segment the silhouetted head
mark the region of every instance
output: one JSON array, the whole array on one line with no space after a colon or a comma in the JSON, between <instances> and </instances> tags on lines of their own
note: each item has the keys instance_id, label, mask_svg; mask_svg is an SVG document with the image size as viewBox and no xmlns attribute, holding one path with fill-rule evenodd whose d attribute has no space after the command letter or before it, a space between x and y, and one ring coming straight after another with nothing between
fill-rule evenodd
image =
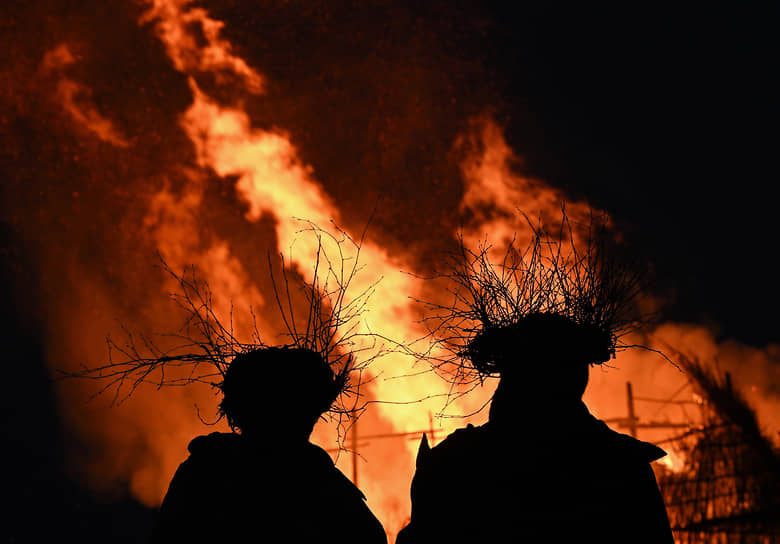
<instances>
[{"instance_id":1,"label":"silhouetted head","mask_svg":"<svg viewBox=\"0 0 780 544\"><path fill-rule=\"evenodd\" d=\"M508 410L510 405L526 406L530 403L571 402L580 400L588 383L589 366L607 361L614 352L614 341L610 334L594 326L576 323L568 317L552 313L538 313L527 316L518 322L505 326L484 328L467 346L466 354L476 369L485 375L500 375L501 380L491 407L491 418L496 410Z\"/></svg>"},{"instance_id":2,"label":"silhouetted head","mask_svg":"<svg viewBox=\"0 0 780 544\"><path fill-rule=\"evenodd\" d=\"M308 438L318 418L329 409L342 389L328 364L319 353L308 349L289 347L265 347L235 356L225 373L223 382L220 387L224 396L218 408L233 429L238 429L243 433L278 435Z\"/></svg>"}]
</instances>

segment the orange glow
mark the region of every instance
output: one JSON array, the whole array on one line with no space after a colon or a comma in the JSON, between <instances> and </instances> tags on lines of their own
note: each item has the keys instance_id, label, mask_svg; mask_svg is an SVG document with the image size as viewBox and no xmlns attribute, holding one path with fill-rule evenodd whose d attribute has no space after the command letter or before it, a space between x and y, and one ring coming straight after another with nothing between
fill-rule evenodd
<instances>
[{"instance_id":1,"label":"orange glow","mask_svg":"<svg viewBox=\"0 0 780 544\"><path fill-rule=\"evenodd\" d=\"M201 212L214 205L209 199L209 183L229 184L244 211L240 221L253 229L273 229L272 251L282 251L288 270L311 282L320 245L337 267L359 265L347 297L373 291L356 332L411 343L425 334L416 300L448 295L419 277L415 257L388 248L372 236L370 224L360 247L336 243L342 228L353 240L361 241L361 231L345 227L355 222L333 196L283 128L256 128L244 97L262 101L271 82L248 63L222 35L223 24L187 0L147 0L148 9L138 23L152 26L174 69L185 78L192 100L178 116L179 126L194 150L195 164L176 167L176 178L148 197L138 235L147 237L175 272L192 265L214 293L213 308L220 321L233 323L237 338L249 342L255 323L267 343L284 343L274 298L255 266L238 256L239 235L201 228ZM370 505L392 539L409 518L409 491L420 432L436 427L435 443L458 427L486 422L487 410L475 413L488 402L496 383L492 381L447 405L451 386L409 355L390 351L374 361L365 394L373 403L359 421L359 485ZM206 428L197 418L194 405L205 420L211 420L218 400L208 387L157 389L141 387L130 401L106 413L105 405L83 407L83 400L92 392L84 385L61 390L63 418L73 421L94 447L94 456L82 459L89 480L97 490L118 479L126 480L133 495L147 505L159 505L177 465L187 457L186 445L193 436L227 428L224 423ZM470 221L459 230L467 247L477 248L482 241L493 245L489 256L498 262L512 238L523 248L532 233L522 213L555 226L567 195L540 180L524 176L519 154L509 146L499 123L487 114L476 118L452 145L464 184L457 211ZM585 400L593 413L603 419L627 416L625 382L633 382L635 395L671 398L686 384L686 376L652 351L622 351L609 366L593 367ZM79 278L56 319L63 328L50 334L66 349L50 355L58 362L105 361L105 333L116 328L111 315L94 316L95 308L111 308L109 288L88 277ZM664 351L668 346L732 368L735 382L762 383L764 373L775 372L766 353L719 341L704 327L669 322L628 340ZM92 100L87 86L68 76L66 69L79 61L74 47L63 44L46 54L40 68L55 80L53 98L78 128L119 149L132 148L131 141ZM160 292L152 291L134 318L157 331L168 331L179 325ZM697 408L636 404L639 420L700 421ZM780 429L780 403L754 395L760 418L770 429ZM336 447L336 426L322 422L315 429L312 441L330 449ZM219 84L230 85L234 100L213 96L199 77L206 72ZM570 202L565 209L571 221L587 223L591 209L585 202ZM353 454L333 451L340 470L351 477ZM685 458L677 451L660 461L670 470L681 470ZM671 431L642 429L637 438L650 441L666 439ZM360 436L419 433L411 437L365 439ZM310 222L334 235L332 239L310 230ZM391 344L373 346L366 340L367 355ZM126 286L118 286L123 296L132 291Z\"/></svg>"},{"instance_id":2,"label":"orange glow","mask_svg":"<svg viewBox=\"0 0 780 544\"><path fill-rule=\"evenodd\" d=\"M220 38L220 32L224 24L209 17L206 9L186 7L192 0L152 0L146 3L151 5L139 22L143 24L153 22L162 43L166 46L168 55L177 70L184 73L190 73L200 71L209 71L220 75L226 71L240 77L247 91L253 94L262 94L264 85L263 78L242 59L234 55L230 43ZM207 44L201 46L192 31L192 25L198 25Z\"/></svg>"},{"instance_id":3,"label":"orange glow","mask_svg":"<svg viewBox=\"0 0 780 544\"><path fill-rule=\"evenodd\" d=\"M46 53L41 64L41 69L45 75L57 77L55 98L62 108L73 120L77 125L90 132L101 140L121 148L129 147L129 143L120 133L112 121L99 112L91 98L91 92L89 88L66 75L67 67L77 62L77 58L66 43L61 45Z\"/></svg>"},{"instance_id":4,"label":"orange glow","mask_svg":"<svg viewBox=\"0 0 780 544\"><path fill-rule=\"evenodd\" d=\"M667 469L674 472L680 472L684 470L686 461L685 456L682 452L672 450L668 451L667 455L658 461L658 463Z\"/></svg>"},{"instance_id":5,"label":"orange glow","mask_svg":"<svg viewBox=\"0 0 780 544\"><path fill-rule=\"evenodd\" d=\"M181 118L181 125L195 147L198 164L224 178L233 177L238 195L249 205L245 218L252 223L267 214L275 218L277 243L291 266L310 282L320 242L330 258L345 250L327 237L320 239L307 229L307 220L323 228L342 222L340 211L307 167L298 159L296 150L283 132L252 129L249 117L242 109L222 106L201 90L193 77L188 78L194 101ZM216 314L226 319L231 301L262 308L264 299L250 283L239 262L231 257L228 243L218 241L207 251L198 250L190 212L202 204L202 194L197 175L190 175L191 189L178 201L165 191L154 198L148 221L165 259L175 268L194 262L215 293ZM348 294L362 294L378 280L363 322L359 324L361 334L374 333L404 343L421 336L410 297L418 295L422 282L403 271L412 267L368 239L360 246L359 267ZM419 373L413 358L392 352L378 359L370 370L377 378L371 383L371 395L381 402L374 407L382 419L391 422L393 432L407 432L429 428L431 415L440 411L449 386L431 373ZM198 69L231 69L244 76L248 92L258 92L260 77L230 53L230 45L219 39L216 30L209 39L208 52L201 50L186 32L186 23L196 20L214 30L221 27L201 10L183 10L183 5L157 2L144 21L154 21L175 67L185 73ZM384 443L384 451L370 459L375 468L391 458L406 459L407 473L402 475L364 466L360 484L371 505L390 532L398 531L409 511L406 499L417 442L408 440ZM439 421L445 435L464 423L460 418ZM318 428L313 439L332 445L333 432ZM370 427L370 418L360 419L361 434L370 435L382 430ZM468 406L454 406L455 413L473 411L471 404L485 402L471 397ZM350 455L339 455L339 466L349 474ZM162 497L165 488L158 485L142 495ZM353 263L358 255L344 254L345 263ZM203 62L189 62L194 58L204 58ZM216 65L208 59L221 59ZM355 240L359 233L348 233Z\"/></svg>"},{"instance_id":6,"label":"orange glow","mask_svg":"<svg viewBox=\"0 0 780 544\"><path fill-rule=\"evenodd\" d=\"M517 170L522 161L507 144L500 126L487 115L472 121L471 131L460 138L455 146L465 154L461 166L466 189L459 207L474 214L475 221L463 231L465 246L475 248L485 241L494 245L489 254L494 262L500 262L506 250L506 245L515 238L517 247L524 248L530 243L532 232L527 221L537 222L542 219L547 229L554 233L561 220L561 204L567 200L564 194L539 180L526 177ZM592 210L587 203L568 202L566 206L566 213L572 222L587 224Z\"/></svg>"},{"instance_id":7,"label":"orange glow","mask_svg":"<svg viewBox=\"0 0 780 544\"><path fill-rule=\"evenodd\" d=\"M311 282L320 242L324 244L324 252L332 258L349 247L339 247L329 238L318 238L299 217L323 227L340 222L340 212L305 165L299 161L294 148L284 134L251 129L248 115L239 110L221 107L212 101L190 80L194 98L193 104L182 117L182 124L195 145L200 166L213 169L221 177L237 176L236 189L249 206L246 219L254 222L265 214L272 214L276 220L277 243L296 270ZM388 252L368 239L361 245L359 259L360 272L353 280L348 295L363 293L381 278L374 290L364 322L360 323L358 332L368 335L374 333L401 342L409 342L425 333L415 325L416 319L410 297L417 296L421 288L420 281L401 271L411 267L400 259L391 257ZM430 372L407 377L415 372L413 359L398 353L389 353L372 364L371 372L380 377L371 384L372 395L382 402L375 407L385 419L392 422L394 432L409 432L429 427L429 415L440 411L449 386ZM398 497L408 494L409 474L405 481L389 475L384 482L365 479L360 484L372 504L391 498L392 512L378 507L377 515L390 527L400 528L404 516L397 511ZM415 442L407 441L388 446L385 455L412 459L418 446ZM449 432L463 424L461 420L445 420L439 425ZM354 263L358 255L346 253L343 257L347 263ZM361 432L372 435L375 431L361 423ZM216 272L221 266L213 262L210 267ZM347 472L347 455L342 468ZM403 381L392 379L399 376L406 376ZM472 411L469 407L462 407L464 413ZM350 233L354 240L358 235Z\"/></svg>"}]
</instances>

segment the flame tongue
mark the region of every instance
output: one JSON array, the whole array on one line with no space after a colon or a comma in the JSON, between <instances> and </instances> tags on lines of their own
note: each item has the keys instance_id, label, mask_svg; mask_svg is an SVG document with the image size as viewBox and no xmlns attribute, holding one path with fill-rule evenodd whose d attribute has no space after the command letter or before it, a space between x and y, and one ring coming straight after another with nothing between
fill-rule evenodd
<instances>
[{"instance_id":1,"label":"flame tongue","mask_svg":"<svg viewBox=\"0 0 780 544\"><path fill-rule=\"evenodd\" d=\"M338 254L341 265L359 262L360 272L353 279L349 290L356 295L374 289L365 319L357 325L359 334L376 334L402 342L421 336L410 301L421 289L420 280L401 272L400 268L411 268L370 240L363 241L359 249L336 244L340 234L332 230L333 237L321 237L306 228L309 221L322 229L341 222L341 211L298 157L296 150L284 133L253 128L248 114L241 108L221 105L200 88L196 80L196 72L201 70L232 71L240 77L248 94L260 94L262 78L231 53L230 44L219 38L220 23L209 18L204 10L186 9L186 3L156 2L144 20L155 21L159 38L164 42L176 68L187 75L193 98L192 104L181 117L181 125L193 144L199 167L213 171L223 178L235 179L236 192L248 206L245 219L253 223L266 215L274 216L277 245L285 252L291 266L311 283L320 246L332 258ZM395 352L375 361L372 373L383 377L370 382L370 396L385 401L376 405L376 414L367 413L361 420L361 435L374 435L390 422L390 435L431 427L430 414L438 412L442 404L438 397L448 395L448 386L431 373L419 373L402 381L385 379L409 374L414 360ZM411 473L404 478L378 469L382 463L378 456L388 460L388 467L398 463L390 458L410 459L416 448L414 441L386 442L382 444L384 451L373 449L375 463L361 468L368 474L359 484L390 531L404 520L396 497L407 495ZM201 255L200 262L210 284L226 276L243 278L237 285L248 284L247 275L229 252L229 244L219 244L220 251ZM178 238L159 238L160 247L165 255L174 255L187 233L176 233ZM209 30L207 44L201 48L187 31L195 21ZM460 423L454 419L447 426L450 430ZM181 265L193 256L180 255ZM242 295L234 290L220 295ZM231 263L231 269L224 271L225 263ZM357 241L361 237L347 234ZM406 473L413 464L407 462Z\"/></svg>"},{"instance_id":2,"label":"flame tongue","mask_svg":"<svg viewBox=\"0 0 780 544\"><path fill-rule=\"evenodd\" d=\"M221 33L225 25L188 0L149 0L141 24L152 25L174 69L186 76L192 100L179 117L179 126L195 150L196 165L180 163L163 172L184 180L184 188L162 190L151 199L143 227L127 237L148 235L174 270L194 263L214 292L214 310L225 322L235 317L237 332L246 338L253 324L246 317L250 305L258 310L259 328L273 340L281 329L273 317L274 303L262 278L237 248L248 244L238 237L268 228L292 269L311 282L320 239L307 228L306 220L323 227L355 223L347 208L329 193L282 129L262 130L255 127L247 105L265 101L270 86L264 75L250 65ZM378 359L364 393L374 402L346 443L360 452L354 468L370 505L392 534L403 524L408 513L408 494L419 437L425 431L432 447L446 434L469 421L457 418L432 421L431 415L445 409L454 414L475 412L489 400L493 382L455 401L447 384L410 358L397 353ZM195 402L206 419L214 402L212 392L175 390L167 392L139 391L137 398L107 415L77 413L76 402L63 408L64 417L82 424L102 454L89 469L96 480L109 481L120 475L129 480L133 493L149 504L159 504L177 464L186 456L186 441L204 431L191 409ZM463 197L447 217L439 211L420 226L440 219L445 225L468 217L461 234L471 248L486 240L492 244L490 258L500 260L506 243L514 238L521 247L531 234L519 210L548 222L559 214L563 195L542 182L517 174L517 159L498 125L488 116L477 118L452 146L452 155L459 158L463 185L447 191ZM388 252L387 245L371 237L362 243L359 256L361 269L351 288L355 296L377 284L358 332L407 341L423 334L413 298L448 297L446 290L399 271L420 272L412 255ZM50 91L72 130L130 159L139 138L117 122L120 116L104 107L82 79L71 74L80 61L75 46L60 45L43 58L40 72L54 81ZM585 401L598 416L609 418L626 413L624 382L633 380L638 396L649 394L662 399L673 396L685 378L651 353L624 353L616 367L592 371ZM738 377L755 384L777 383L777 351L750 350L731 343L719 344L705 328L668 323L635 342L663 348L665 343L697 353L704 361L718 359ZM105 359L103 335L113 324L94 318L94 306L114 310L110 294L85 282L55 301L62 313L51 327L68 331L74 361ZM247 211L235 221L247 229L223 235L202 220L211 203L207 181L214 173L232 186ZM138 309L139 320L153 325L156 331L167 330L166 311L152 295ZM341 254L348 268L358 257L356 249L339 248L335 240L324 238L329 255ZM660 412L678 420L670 405L648 407L637 405L640 422ZM566 207L572 221L586 221L590 209L577 202ZM766 424L777 427L778 401L765 403ZM315 439L330 447L333 428L317 429ZM353 456L341 452L338 459L343 471L350 475ZM664 438L651 429L642 429L640 439ZM681 462L674 453L664 461L673 467ZM472 420L478 424L487 417L484 411ZM73 319L74 299L81 319ZM127 272L127 283L138 281ZM348 231L356 241L360 233Z\"/></svg>"}]
</instances>

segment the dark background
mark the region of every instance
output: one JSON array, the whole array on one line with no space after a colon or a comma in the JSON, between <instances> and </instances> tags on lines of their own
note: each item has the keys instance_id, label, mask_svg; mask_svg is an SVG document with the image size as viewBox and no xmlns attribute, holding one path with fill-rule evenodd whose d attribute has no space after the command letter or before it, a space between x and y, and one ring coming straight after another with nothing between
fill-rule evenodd
<instances>
[{"instance_id":1,"label":"dark background","mask_svg":"<svg viewBox=\"0 0 780 544\"><path fill-rule=\"evenodd\" d=\"M455 121L439 111L433 129L456 134L465 118L491 103L512 147L523 157L523 171L611 213L654 269L656 293L666 302L663 319L707 324L722 337L758 347L780 342L777 326L776 204L777 94L777 6L713 3L702 5L608 3L511 7L501 3L467 2L395 7L377 2L361 8L313 3L223 3L209 10L227 23L224 33L280 89L288 91L288 104L277 104L281 116L289 115L292 138L324 177L342 177L348 194L351 167L336 159L325 141L354 149L353 159L376 171L387 206L409 206L424 216L427 198L414 193L415 186L396 181L399 168L391 145L374 158L377 140L361 137L362 112L329 107L336 102L374 100L371 120L378 130L399 136L392 119L414 116L414 110L377 106L383 96L393 105L413 103L400 95L406 78L433 87L445 103L453 97L463 104ZM95 496L66 469L66 446L44 357L48 310L39 246L60 244L56 218L37 216L47 203L37 199L47 177L40 172L69 151L53 136L34 100L21 100L29 82L21 81L57 41L86 30L90 21L107 21L101 35L133 33L140 8L124 6L102 14L95 5L48 1L35 7L13 2L4 6L2 36L8 69L2 83L2 199L0 300L5 310L2 338L6 390L3 409L7 479L4 489L11 504L6 542L35 542L56 535L63 540L131 542L141 538L150 523L152 513L128 498ZM362 64L379 63L388 75L398 70L398 86L356 89L348 83ZM180 77L148 77L149 102L155 102L155 84L166 90L172 116L188 105ZM398 240L415 239L417 227L393 225L392 214L378 214L377 229L398 229ZM335 121L323 127L296 125L297 111L309 109ZM432 202L457 202L458 191L432 188ZM149 64L165 64L162 53L151 49L143 54ZM434 82L426 71L440 59L448 59ZM409 137L424 139L426 128L409 124ZM33 217L41 229L28 229L18 216ZM426 159L402 153L413 169ZM310 75L305 87L297 76L298 70ZM270 50L276 42L286 53Z\"/></svg>"}]
</instances>

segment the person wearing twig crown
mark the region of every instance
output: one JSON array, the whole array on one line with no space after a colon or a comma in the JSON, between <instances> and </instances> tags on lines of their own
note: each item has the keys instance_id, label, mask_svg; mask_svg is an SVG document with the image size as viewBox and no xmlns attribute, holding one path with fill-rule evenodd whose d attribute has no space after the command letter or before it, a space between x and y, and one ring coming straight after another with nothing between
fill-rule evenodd
<instances>
[{"instance_id":1,"label":"person wearing twig crown","mask_svg":"<svg viewBox=\"0 0 780 544\"><path fill-rule=\"evenodd\" d=\"M509 254L499 268L489 262L487 248L477 254L465 250L451 278L461 287L456 304L441 311L436 332L453 355L448 361L434 361L438 371L453 365L456 379L500 377L491 404L487 424L459 429L432 449L423 436L411 489L412 510L410 523L398 534L397 544L432 542L526 542L673 543L669 521L650 463L666 454L658 447L615 432L591 415L582 400L588 381L590 366L607 362L622 345L617 340L628 325L620 313L635 293L634 280L628 273L602 269L607 263L589 238L585 255L563 255L560 239L552 241L538 230L529 252ZM475 325L464 329L464 318Z\"/></svg>"},{"instance_id":2,"label":"person wearing twig crown","mask_svg":"<svg viewBox=\"0 0 780 544\"><path fill-rule=\"evenodd\" d=\"M226 419L232 432L198 436L189 443L189 457L180 465L171 482L151 538L153 543L188 542L324 542L386 544L387 538L381 524L367 506L365 497L334 465L327 453L308 441L317 420L325 416L335 423L340 445L348 427L366 408L361 396L362 372L381 354L357 325L375 285L347 298L346 293L359 268L359 244L344 233L330 233L307 221L301 235L313 235L316 240L312 279L306 280L297 274L291 283L281 259L283 282L279 287L271 268L273 290L289 344L271 347L262 340L252 307L242 321L242 335L235 334L233 306L227 320L216 314L213 294L206 282L199 279L194 266L177 275L161 258L162 267L175 281L179 289L168 294L185 320L177 331L152 337L132 333L123 326L124 340L117 342L108 336L109 362L75 372L63 372L62 377L95 380L101 385L95 395L113 392L114 403L128 400L141 387L214 387L222 396L218 414Z\"/></svg>"},{"instance_id":3,"label":"person wearing twig crown","mask_svg":"<svg viewBox=\"0 0 780 544\"><path fill-rule=\"evenodd\" d=\"M317 420L330 409L344 385L318 352L296 347L265 347L235 356L226 372L220 388L223 394L220 410L236 433L213 433L195 438L189 445L190 456L176 471L161 507L153 542L323 542L386 543L383 527L367 506L363 494L335 466L326 451L308 441ZM284 376L284 382L268 378L273 376Z\"/></svg>"}]
</instances>

